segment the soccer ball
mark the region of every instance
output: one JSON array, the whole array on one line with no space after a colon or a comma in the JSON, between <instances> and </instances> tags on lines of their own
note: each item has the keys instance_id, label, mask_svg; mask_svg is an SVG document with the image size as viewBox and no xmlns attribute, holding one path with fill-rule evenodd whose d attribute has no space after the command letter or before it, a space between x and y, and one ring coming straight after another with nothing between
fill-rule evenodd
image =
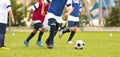
<instances>
[{"instance_id":1,"label":"soccer ball","mask_svg":"<svg viewBox=\"0 0 120 57\"><path fill-rule=\"evenodd\" d=\"M77 40L74 45L75 49L83 49L84 47L84 42L81 40Z\"/></svg>"},{"instance_id":2,"label":"soccer ball","mask_svg":"<svg viewBox=\"0 0 120 57\"><path fill-rule=\"evenodd\" d=\"M112 36L111 32L110 34L109 32L108 36Z\"/></svg>"}]
</instances>

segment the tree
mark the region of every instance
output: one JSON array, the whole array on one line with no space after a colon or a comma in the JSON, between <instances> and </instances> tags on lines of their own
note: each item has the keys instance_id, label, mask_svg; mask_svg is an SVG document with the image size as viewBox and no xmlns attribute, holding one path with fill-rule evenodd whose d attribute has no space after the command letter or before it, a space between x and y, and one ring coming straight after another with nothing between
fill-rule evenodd
<instances>
[{"instance_id":1,"label":"tree","mask_svg":"<svg viewBox=\"0 0 120 57\"><path fill-rule=\"evenodd\" d=\"M105 18L105 26L112 26L113 28L113 26L117 27L120 26L120 6L118 4L115 8L114 6L109 13L110 14L106 17Z\"/></svg>"},{"instance_id":2,"label":"tree","mask_svg":"<svg viewBox=\"0 0 120 57\"><path fill-rule=\"evenodd\" d=\"M14 26L24 25L21 21L26 15L27 17L27 8L26 6L24 11L23 4L22 3L20 4L17 3L17 0L11 0L11 3L14 16L16 22Z\"/></svg>"}]
</instances>

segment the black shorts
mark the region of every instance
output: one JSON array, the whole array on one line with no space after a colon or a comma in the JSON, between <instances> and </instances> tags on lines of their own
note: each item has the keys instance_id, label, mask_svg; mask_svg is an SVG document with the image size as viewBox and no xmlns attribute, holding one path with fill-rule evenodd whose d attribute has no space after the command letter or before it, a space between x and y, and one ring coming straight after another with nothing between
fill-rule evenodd
<instances>
[{"instance_id":1,"label":"black shorts","mask_svg":"<svg viewBox=\"0 0 120 57\"><path fill-rule=\"evenodd\" d=\"M39 30L39 27L40 29L43 25L40 21L39 23L35 23L34 25L34 29Z\"/></svg>"},{"instance_id":2,"label":"black shorts","mask_svg":"<svg viewBox=\"0 0 120 57\"><path fill-rule=\"evenodd\" d=\"M6 24L0 23L0 34L5 34L6 32Z\"/></svg>"},{"instance_id":3,"label":"black shorts","mask_svg":"<svg viewBox=\"0 0 120 57\"><path fill-rule=\"evenodd\" d=\"M53 18L49 19L48 20L48 25L51 26L52 25L56 25L57 21Z\"/></svg>"},{"instance_id":4,"label":"black shorts","mask_svg":"<svg viewBox=\"0 0 120 57\"><path fill-rule=\"evenodd\" d=\"M76 27L74 26L79 27L80 27L80 23L78 22L72 21L68 21L68 27Z\"/></svg>"}]
</instances>

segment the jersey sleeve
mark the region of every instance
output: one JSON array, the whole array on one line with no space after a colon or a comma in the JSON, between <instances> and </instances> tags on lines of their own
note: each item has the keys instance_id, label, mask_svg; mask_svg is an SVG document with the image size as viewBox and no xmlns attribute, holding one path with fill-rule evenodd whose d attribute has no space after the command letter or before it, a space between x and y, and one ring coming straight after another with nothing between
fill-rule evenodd
<instances>
[{"instance_id":1,"label":"jersey sleeve","mask_svg":"<svg viewBox=\"0 0 120 57\"><path fill-rule=\"evenodd\" d=\"M45 1L43 2L47 4L52 2L52 0L44 0Z\"/></svg>"},{"instance_id":2,"label":"jersey sleeve","mask_svg":"<svg viewBox=\"0 0 120 57\"><path fill-rule=\"evenodd\" d=\"M11 5L10 0L7 0L5 5L9 12L11 9Z\"/></svg>"},{"instance_id":3,"label":"jersey sleeve","mask_svg":"<svg viewBox=\"0 0 120 57\"><path fill-rule=\"evenodd\" d=\"M83 11L82 10L82 3L80 2L79 8L79 12Z\"/></svg>"},{"instance_id":4,"label":"jersey sleeve","mask_svg":"<svg viewBox=\"0 0 120 57\"><path fill-rule=\"evenodd\" d=\"M38 2L32 6L31 7L31 8L34 12L39 6L39 2Z\"/></svg>"},{"instance_id":5,"label":"jersey sleeve","mask_svg":"<svg viewBox=\"0 0 120 57\"><path fill-rule=\"evenodd\" d=\"M72 0L67 0L67 1L66 5L67 9L72 8Z\"/></svg>"}]
</instances>

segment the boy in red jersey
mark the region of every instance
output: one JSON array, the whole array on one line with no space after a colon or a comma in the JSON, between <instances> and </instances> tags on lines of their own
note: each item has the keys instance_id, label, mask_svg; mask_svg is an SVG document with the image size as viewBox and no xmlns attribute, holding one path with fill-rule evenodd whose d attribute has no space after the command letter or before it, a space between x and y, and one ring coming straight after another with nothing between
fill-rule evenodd
<instances>
[{"instance_id":1,"label":"boy in red jersey","mask_svg":"<svg viewBox=\"0 0 120 57\"><path fill-rule=\"evenodd\" d=\"M41 29L41 31L39 33L38 39L36 43L38 46L42 47L43 45L41 41L41 38L44 32L44 28L43 23L45 16L45 15L50 4L51 3L44 3L44 1L42 0L38 0L38 2L34 5L32 7L29 14L28 21L30 21L31 13L32 15L33 13L32 18L34 24L34 28L32 32L31 33L24 42L25 46L29 47L27 46L29 46L29 42L32 38L37 32L39 29L40 27Z\"/></svg>"}]
</instances>

